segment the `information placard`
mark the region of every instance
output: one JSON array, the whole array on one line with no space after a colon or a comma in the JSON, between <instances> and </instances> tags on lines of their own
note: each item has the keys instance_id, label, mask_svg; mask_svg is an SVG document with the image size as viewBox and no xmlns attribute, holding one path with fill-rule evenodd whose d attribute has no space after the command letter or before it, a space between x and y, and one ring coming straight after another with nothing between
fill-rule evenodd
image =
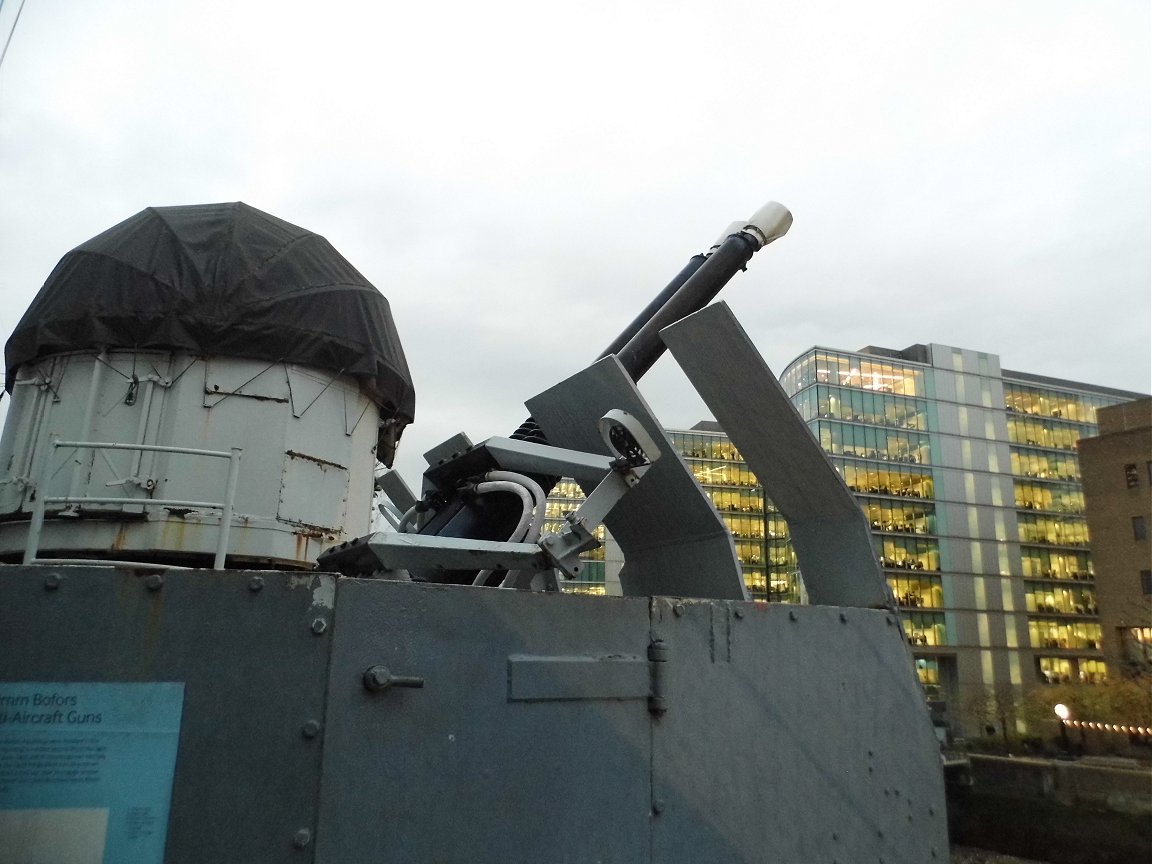
<instances>
[{"instance_id":1,"label":"information placard","mask_svg":"<svg viewBox=\"0 0 1152 864\"><path fill-rule=\"evenodd\" d=\"M162 864L182 712L184 685L180 683L0 683L0 861L10 864Z\"/></svg>"}]
</instances>

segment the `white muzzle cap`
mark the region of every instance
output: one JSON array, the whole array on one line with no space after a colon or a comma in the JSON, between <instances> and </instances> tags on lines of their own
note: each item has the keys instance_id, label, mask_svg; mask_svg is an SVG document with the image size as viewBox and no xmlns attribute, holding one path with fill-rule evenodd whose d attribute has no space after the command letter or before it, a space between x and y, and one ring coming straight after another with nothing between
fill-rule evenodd
<instances>
[{"instance_id":1,"label":"white muzzle cap","mask_svg":"<svg viewBox=\"0 0 1152 864\"><path fill-rule=\"evenodd\" d=\"M762 247L785 235L791 226L793 218L789 210L783 205L777 202L768 202L757 211L743 227L744 231L748 232L759 239Z\"/></svg>"}]
</instances>

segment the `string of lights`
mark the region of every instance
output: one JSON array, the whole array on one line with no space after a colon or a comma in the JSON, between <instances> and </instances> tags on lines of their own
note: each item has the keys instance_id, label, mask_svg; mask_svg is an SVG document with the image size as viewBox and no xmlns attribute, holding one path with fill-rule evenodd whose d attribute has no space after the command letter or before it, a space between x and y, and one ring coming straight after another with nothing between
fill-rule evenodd
<instances>
[{"instance_id":1,"label":"string of lights","mask_svg":"<svg viewBox=\"0 0 1152 864\"><path fill-rule=\"evenodd\" d=\"M1060 721L1067 727L1078 729L1087 729L1133 735L1152 737L1152 727L1148 727L1129 724L1118 724L1067 719Z\"/></svg>"}]
</instances>

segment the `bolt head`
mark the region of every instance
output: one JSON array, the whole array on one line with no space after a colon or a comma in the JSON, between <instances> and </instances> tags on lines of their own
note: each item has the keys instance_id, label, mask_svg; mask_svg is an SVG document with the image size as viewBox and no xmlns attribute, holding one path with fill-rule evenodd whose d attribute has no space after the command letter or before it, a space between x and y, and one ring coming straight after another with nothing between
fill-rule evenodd
<instances>
[{"instance_id":1,"label":"bolt head","mask_svg":"<svg viewBox=\"0 0 1152 864\"><path fill-rule=\"evenodd\" d=\"M153 591L158 591L162 588L164 580L160 574L153 573L148 575L145 580L145 584L148 590Z\"/></svg>"},{"instance_id":2,"label":"bolt head","mask_svg":"<svg viewBox=\"0 0 1152 864\"><path fill-rule=\"evenodd\" d=\"M737 619L743 619L745 616L745 609L738 607L734 609L734 614Z\"/></svg>"},{"instance_id":3,"label":"bolt head","mask_svg":"<svg viewBox=\"0 0 1152 864\"><path fill-rule=\"evenodd\" d=\"M326 632L328 626L327 621L323 618L318 617L311 622L311 632L318 636Z\"/></svg>"},{"instance_id":4,"label":"bolt head","mask_svg":"<svg viewBox=\"0 0 1152 864\"><path fill-rule=\"evenodd\" d=\"M365 688L369 690L376 691L382 690L388 687L391 682L391 676L388 669L379 665L375 665L365 670L362 679Z\"/></svg>"},{"instance_id":5,"label":"bolt head","mask_svg":"<svg viewBox=\"0 0 1152 864\"><path fill-rule=\"evenodd\" d=\"M678 602L673 605L673 611L676 616L682 616L685 611L685 606L682 602Z\"/></svg>"},{"instance_id":6,"label":"bolt head","mask_svg":"<svg viewBox=\"0 0 1152 864\"><path fill-rule=\"evenodd\" d=\"M264 580L262 576L254 575L248 580L248 589L253 592L258 592L264 588Z\"/></svg>"},{"instance_id":7,"label":"bolt head","mask_svg":"<svg viewBox=\"0 0 1152 864\"><path fill-rule=\"evenodd\" d=\"M302 828L295 832L293 839L293 846L298 849L303 849L310 845L312 837L310 829Z\"/></svg>"},{"instance_id":8,"label":"bolt head","mask_svg":"<svg viewBox=\"0 0 1152 864\"><path fill-rule=\"evenodd\" d=\"M55 591L60 587L61 581L59 574L51 573L45 577L44 584L45 591Z\"/></svg>"},{"instance_id":9,"label":"bolt head","mask_svg":"<svg viewBox=\"0 0 1152 864\"><path fill-rule=\"evenodd\" d=\"M302 727L301 732L303 736L308 739L313 739L318 735L321 727L319 722L315 720L308 720Z\"/></svg>"}]
</instances>

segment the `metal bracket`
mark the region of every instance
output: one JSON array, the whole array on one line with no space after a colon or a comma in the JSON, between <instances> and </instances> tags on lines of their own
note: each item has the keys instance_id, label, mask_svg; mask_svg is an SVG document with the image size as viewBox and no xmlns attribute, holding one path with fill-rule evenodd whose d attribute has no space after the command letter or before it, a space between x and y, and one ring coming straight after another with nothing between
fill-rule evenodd
<instances>
[{"instance_id":1,"label":"metal bracket","mask_svg":"<svg viewBox=\"0 0 1152 864\"><path fill-rule=\"evenodd\" d=\"M541 538L540 545L556 566L570 578L576 577L581 569L579 558L581 552L598 547L600 543L593 534L609 513L629 491L637 485L661 454L656 444L630 414L615 409L605 414L599 424L602 436L618 453L618 458L610 463L611 470L599 483L574 512L565 515L565 524L558 533L549 534Z\"/></svg>"}]
</instances>

